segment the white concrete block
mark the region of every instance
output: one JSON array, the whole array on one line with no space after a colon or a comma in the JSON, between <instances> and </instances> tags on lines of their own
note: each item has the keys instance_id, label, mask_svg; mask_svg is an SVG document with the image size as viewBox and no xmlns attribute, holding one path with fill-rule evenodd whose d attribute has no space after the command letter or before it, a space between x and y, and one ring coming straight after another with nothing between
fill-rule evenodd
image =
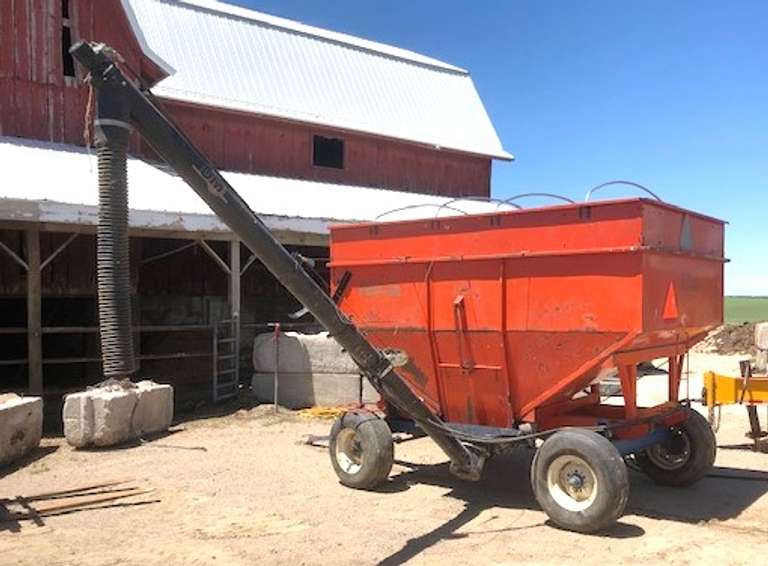
<instances>
[{"instance_id":1,"label":"white concrete block","mask_svg":"<svg viewBox=\"0 0 768 566\"><path fill-rule=\"evenodd\" d=\"M764 374L768 369L768 350L764 350L760 349L757 354L755 361L754 368L756 371Z\"/></svg>"},{"instance_id":2,"label":"white concrete block","mask_svg":"<svg viewBox=\"0 0 768 566\"><path fill-rule=\"evenodd\" d=\"M90 444L93 438L94 420L92 395L89 391L66 395L63 410L63 416L64 434L68 444L74 447L84 447Z\"/></svg>"},{"instance_id":3,"label":"white concrete block","mask_svg":"<svg viewBox=\"0 0 768 566\"><path fill-rule=\"evenodd\" d=\"M755 329L755 343L756 347L762 350L768 350L768 322L762 322L756 324Z\"/></svg>"},{"instance_id":4,"label":"white concrete block","mask_svg":"<svg viewBox=\"0 0 768 566\"><path fill-rule=\"evenodd\" d=\"M159 384L146 380L137 383L138 403L134 414L133 431L136 436L165 431L170 427L173 419L173 387L166 384Z\"/></svg>"},{"instance_id":5,"label":"white concrete block","mask_svg":"<svg viewBox=\"0 0 768 566\"><path fill-rule=\"evenodd\" d=\"M65 436L69 444L75 447L83 447L93 445L102 447L116 445L139 437L145 434L161 432L168 429L173 419L173 390L171 386L158 384L151 381L142 381L137 384L129 382L118 382L67 396L64 404L63 415Z\"/></svg>"},{"instance_id":6,"label":"white concrete block","mask_svg":"<svg viewBox=\"0 0 768 566\"><path fill-rule=\"evenodd\" d=\"M310 373L281 373L279 377L278 394L278 404L292 409L298 409L316 406L336 407L357 404L360 397L360 374ZM258 399L264 402L274 402L274 373L253 373L251 386L252 394ZM379 395L366 379L363 379L363 403L374 403L378 401Z\"/></svg>"},{"instance_id":7,"label":"white concrete block","mask_svg":"<svg viewBox=\"0 0 768 566\"><path fill-rule=\"evenodd\" d=\"M303 334L295 332L287 332L279 334L279 364L281 372L298 373L330 373L335 374L358 373L358 367L336 341L328 337L327 331L316 334ZM253 357L254 371L266 373L274 372L275 366L274 333L264 333L256 336L254 342Z\"/></svg>"},{"instance_id":8,"label":"white concrete block","mask_svg":"<svg viewBox=\"0 0 768 566\"><path fill-rule=\"evenodd\" d=\"M138 395L134 389L122 390L111 390L93 389L92 396L94 420L92 441L95 446L111 446L136 437L133 433L133 419L134 411L138 402Z\"/></svg>"},{"instance_id":9,"label":"white concrete block","mask_svg":"<svg viewBox=\"0 0 768 566\"><path fill-rule=\"evenodd\" d=\"M40 397L23 397L13 394L0 395L0 465L5 465L25 455L38 447L42 435L43 413L43 403Z\"/></svg>"}]
</instances>

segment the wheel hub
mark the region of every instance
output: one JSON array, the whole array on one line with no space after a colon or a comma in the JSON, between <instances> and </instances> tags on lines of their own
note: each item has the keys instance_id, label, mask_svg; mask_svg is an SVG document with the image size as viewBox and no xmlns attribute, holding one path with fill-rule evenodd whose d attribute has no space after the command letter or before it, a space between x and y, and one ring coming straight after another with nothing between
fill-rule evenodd
<instances>
[{"instance_id":1,"label":"wheel hub","mask_svg":"<svg viewBox=\"0 0 768 566\"><path fill-rule=\"evenodd\" d=\"M676 470L682 468L689 460L691 456L691 444L687 435L682 431L678 429L671 429L672 438L662 444L658 444L647 449L646 453L650 461L658 467L664 470Z\"/></svg>"},{"instance_id":2,"label":"wheel hub","mask_svg":"<svg viewBox=\"0 0 768 566\"><path fill-rule=\"evenodd\" d=\"M590 507L596 498L598 490L597 476L591 466L583 459L574 455L567 455L556 458L548 468L547 483L551 497L562 507L572 511L581 511Z\"/></svg>"},{"instance_id":3,"label":"wheel hub","mask_svg":"<svg viewBox=\"0 0 768 566\"><path fill-rule=\"evenodd\" d=\"M343 471L349 474L355 474L361 469L363 460L363 448L359 438L355 430L351 429L343 429L336 438L335 451L336 460Z\"/></svg>"},{"instance_id":4,"label":"wheel hub","mask_svg":"<svg viewBox=\"0 0 768 566\"><path fill-rule=\"evenodd\" d=\"M584 478L578 473L574 473L569 475L567 479L568 486L572 489L578 491L582 489L584 485Z\"/></svg>"}]
</instances>

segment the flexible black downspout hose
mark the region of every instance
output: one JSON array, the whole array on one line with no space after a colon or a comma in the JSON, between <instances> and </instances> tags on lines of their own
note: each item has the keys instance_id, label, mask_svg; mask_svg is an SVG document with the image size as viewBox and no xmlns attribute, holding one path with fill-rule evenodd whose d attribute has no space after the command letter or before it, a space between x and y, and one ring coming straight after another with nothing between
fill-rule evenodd
<instances>
[{"instance_id":1,"label":"flexible black downspout hose","mask_svg":"<svg viewBox=\"0 0 768 566\"><path fill-rule=\"evenodd\" d=\"M98 300L103 372L106 378L124 379L136 371L131 326L130 273L129 251L127 165L126 155L130 131L127 125L98 123L96 130L96 148L98 160L99 194L99 205L97 239L97 266Z\"/></svg>"}]
</instances>

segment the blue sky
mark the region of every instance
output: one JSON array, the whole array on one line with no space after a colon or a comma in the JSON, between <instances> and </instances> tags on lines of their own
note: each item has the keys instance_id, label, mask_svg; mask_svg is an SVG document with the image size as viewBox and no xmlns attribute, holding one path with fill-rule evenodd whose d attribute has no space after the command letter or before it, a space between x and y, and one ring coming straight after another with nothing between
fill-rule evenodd
<instances>
[{"instance_id":1,"label":"blue sky","mask_svg":"<svg viewBox=\"0 0 768 566\"><path fill-rule=\"evenodd\" d=\"M635 1L471 0L370 1L358 0L228 0L264 12L402 47L469 69L506 149L517 157L515 162L494 164L492 193L501 197L529 191L555 192L581 199L590 187L611 179L629 179L650 187L666 201L727 220L726 253L732 262L726 266L726 294L768 294L768 62L768 1ZM604 191L605 197L630 195L627 188Z\"/></svg>"}]
</instances>

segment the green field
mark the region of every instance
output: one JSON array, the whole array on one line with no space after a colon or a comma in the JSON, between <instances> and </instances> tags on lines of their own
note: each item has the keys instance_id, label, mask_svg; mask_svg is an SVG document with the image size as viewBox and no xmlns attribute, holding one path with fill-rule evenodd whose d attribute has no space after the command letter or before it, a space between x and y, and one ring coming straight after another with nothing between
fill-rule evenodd
<instances>
[{"instance_id":1,"label":"green field","mask_svg":"<svg viewBox=\"0 0 768 566\"><path fill-rule=\"evenodd\" d=\"M730 297L725 297L725 322L730 323L736 323L762 321L768 320L768 297L754 297L732 296Z\"/></svg>"}]
</instances>

